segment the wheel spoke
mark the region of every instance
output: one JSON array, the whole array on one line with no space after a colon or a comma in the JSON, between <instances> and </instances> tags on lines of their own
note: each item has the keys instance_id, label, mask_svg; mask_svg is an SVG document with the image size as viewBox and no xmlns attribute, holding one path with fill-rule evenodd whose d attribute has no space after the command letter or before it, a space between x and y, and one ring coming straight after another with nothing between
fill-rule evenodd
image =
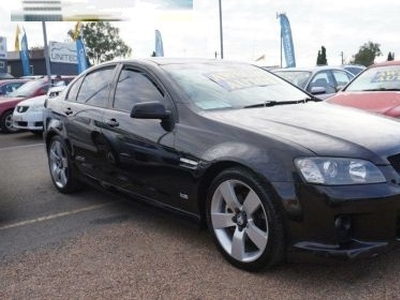
<instances>
[{"instance_id":1,"label":"wheel spoke","mask_svg":"<svg viewBox=\"0 0 400 300\"><path fill-rule=\"evenodd\" d=\"M233 213L218 213L216 212L211 215L213 227L216 229L226 228L230 227L235 226L235 224L232 219L233 218L235 214Z\"/></svg>"},{"instance_id":2,"label":"wheel spoke","mask_svg":"<svg viewBox=\"0 0 400 300\"><path fill-rule=\"evenodd\" d=\"M250 190L250 191L245 200L243 204L243 208L246 212L248 216L252 215L260 206L261 205L261 201L257 195L253 190Z\"/></svg>"},{"instance_id":3,"label":"wheel spoke","mask_svg":"<svg viewBox=\"0 0 400 300\"><path fill-rule=\"evenodd\" d=\"M233 211L234 211L240 207L240 204L235 193L234 186L231 181L226 181L220 185L219 189L228 207Z\"/></svg>"},{"instance_id":4,"label":"wheel spoke","mask_svg":"<svg viewBox=\"0 0 400 300\"><path fill-rule=\"evenodd\" d=\"M267 244L268 240L268 232L265 232L258 228L254 223L255 222L249 222L247 227L245 231L250 240L256 245L259 250L263 251L265 248Z\"/></svg>"},{"instance_id":5,"label":"wheel spoke","mask_svg":"<svg viewBox=\"0 0 400 300\"><path fill-rule=\"evenodd\" d=\"M50 159L52 162L56 162L59 158L57 154L54 150L53 147L50 149Z\"/></svg>"},{"instance_id":6,"label":"wheel spoke","mask_svg":"<svg viewBox=\"0 0 400 300\"><path fill-rule=\"evenodd\" d=\"M231 253L234 258L240 261L241 261L244 259L245 255L245 240L244 231L240 231L239 229L236 229L234 234L233 236Z\"/></svg>"}]
</instances>

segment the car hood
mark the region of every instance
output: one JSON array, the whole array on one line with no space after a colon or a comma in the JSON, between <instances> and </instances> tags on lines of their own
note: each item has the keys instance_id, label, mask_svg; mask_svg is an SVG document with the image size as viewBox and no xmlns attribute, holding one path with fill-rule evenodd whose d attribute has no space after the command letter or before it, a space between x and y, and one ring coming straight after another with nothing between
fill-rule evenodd
<instances>
[{"instance_id":1,"label":"car hood","mask_svg":"<svg viewBox=\"0 0 400 300\"><path fill-rule=\"evenodd\" d=\"M394 119L374 115L360 110L320 102L294 105L285 105L261 108L254 108L206 113L206 116L218 121L276 139L305 148L320 156L339 156L358 157L370 160L377 164L387 164L386 156L400 153L400 122Z\"/></svg>"},{"instance_id":2,"label":"car hood","mask_svg":"<svg viewBox=\"0 0 400 300\"><path fill-rule=\"evenodd\" d=\"M19 102L18 106L36 106L43 105L44 107L44 103L47 97L47 95L40 95L42 96L38 96L24 100L20 102Z\"/></svg>"},{"instance_id":3,"label":"car hood","mask_svg":"<svg viewBox=\"0 0 400 300\"><path fill-rule=\"evenodd\" d=\"M1 104L1 103L16 102L22 101L22 100L26 98L20 97L14 97L2 96L4 97L0 97L0 106Z\"/></svg>"},{"instance_id":4,"label":"car hood","mask_svg":"<svg viewBox=\"0 0 400 300\"><path fill-rule=\"evenodd\" d=\"M382 114L386 114L391 115L389 112L394 108L400 105L400 92L395 92L375 91L373 92L340 92L331 98L327 100L327 102L347 106L349 106Z\"/></svg>"}]
</instances>

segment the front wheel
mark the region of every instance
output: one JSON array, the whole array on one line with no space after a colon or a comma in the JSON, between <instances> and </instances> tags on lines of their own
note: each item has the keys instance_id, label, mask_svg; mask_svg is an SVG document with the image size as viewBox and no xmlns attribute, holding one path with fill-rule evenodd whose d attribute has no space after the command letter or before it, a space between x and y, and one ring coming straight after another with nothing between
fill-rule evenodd
<instances>
[{"instance_id":1,"label":"front wheel","mask_svg":"<svg viewBox=\"0 0 400 300\"><path fill-rule=\"evenodd\" d=\"M222 172L215 178L210 187L207 199L207 222L217 247L226 259L236 267L249 271L257 271L270 268L282 261L284 256L284 234L282 217L277 207L265 186L253 173L241 168L233 168Z\"/></svg>"},{"instance_id":2,"label":"front wheel","mask_svg":"<svg viewBox=\"0 0 400 300\"><path fill-rule=\"evenodd\" d=\"M72 165L69 151L65 143L62 138L58 136L54 136L50 141L48 148L48 161L50 173L53 182L55 186L60 192L65 193L70 193L76 191L81 188L81 184L76 177L76 171Z\"/></svg>"},{"instance_id":3,"label":"front wheel","mask_svg":"<svg viewBox=\"0 0 400 300\"><path fill-rule=\"evenodd\" d=\"M13 120L12 115L13 117L13 111L7 111L1 116L0 121L0 125L2 132L7 133L11 133L19 131L19 129L18 129L13 126Z\"/></svg>"}]
</instances>

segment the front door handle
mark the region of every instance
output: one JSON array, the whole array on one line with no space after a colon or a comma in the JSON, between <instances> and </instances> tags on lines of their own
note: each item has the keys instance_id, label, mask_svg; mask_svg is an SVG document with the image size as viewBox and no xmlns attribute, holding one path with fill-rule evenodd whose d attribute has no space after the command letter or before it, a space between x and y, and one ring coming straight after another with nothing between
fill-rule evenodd
<instances>
[{"instance_id":1,"label":"front door handle","mask_svg":"<svg viewBox=\"0 0 400 300\"><path fill-rule=\"evenodd\" d=\"M72 109L69 107L64 111L66 115L69 115L73 113Z\"/></svg>"},{"instance_id":2,"label":"front door handle","mask_svg":"<svg viewBox=\"0 0 400 300\"><path fill-rule=\"evenodd\" d=\"M113 119L106 120L105 123L111 127L118 127L119 125L119 123L116 119L112 118Z\"/></svg>"}]
</instances>

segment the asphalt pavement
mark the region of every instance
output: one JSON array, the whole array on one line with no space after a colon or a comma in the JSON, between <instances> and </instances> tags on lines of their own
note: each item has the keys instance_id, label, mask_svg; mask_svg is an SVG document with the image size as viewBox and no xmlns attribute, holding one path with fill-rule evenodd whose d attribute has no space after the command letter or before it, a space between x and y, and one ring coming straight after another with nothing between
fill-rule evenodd
<instances>
[{"instance_id":1,"label":"asphalt pavement","mask_svg":"<svg viewBox=\"0 0 400 300\"><path fill-rule=\"evenodd\" d=\"M73 195L62 195L53 187L48 173L43 141L29 133L0 134L0 299L396 299L400 298L400 251L396 250L374 258L351 263L313 264L284 264L272 270L259 273L250 273L239 270L227 263L217 251L208 232L170 214L90 188Z\"/></svg>"}]
</instances>

